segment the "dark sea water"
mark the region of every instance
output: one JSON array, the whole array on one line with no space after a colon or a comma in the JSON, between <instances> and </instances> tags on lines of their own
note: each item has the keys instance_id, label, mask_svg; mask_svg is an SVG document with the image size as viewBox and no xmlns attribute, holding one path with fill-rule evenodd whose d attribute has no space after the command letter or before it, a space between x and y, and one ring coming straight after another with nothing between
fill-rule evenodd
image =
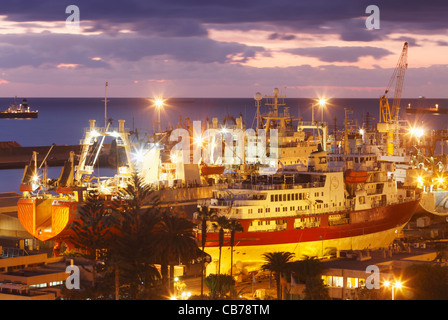
<instances>
[{"instance_id":1,"label":"dark sea water","mask_svg":"<svg viewBox=\"0 0 448 320\"><path fill-rule=\"evenodd\" d=\"M104 98L38 98L26 97L32 109L39 109L39 119L18 120L8 119L0 119L0 141L15 141L24 146L48 146L54 143L60 145L69 145L78 144L83 137L84 131L89 125L89 120L95 119L97 126L104 126L105 111ZM243 117L246 127L252 127L254 123L254 117L256 109L254 98L177 98L168 100L161 114L162 129L168 128L170 124L174 127L180 119L184 120L188 117L192 121L199 120L205 123L206 119L218 118L220 123L226 116ZM140 98L108 98L107 111L107 118L113 118L112 126L118 127L118 120L125 120L125 127L129 129L138 129L139 135L152 134L153 130L153 122L157 121L157 113L150 99ZM323 114L323 119L330 123L330 133L334 126L335 118L338 127L342 128L344 120L344 108L354 110L350 117L357 120L360 127L368 112L377 122L379 115L379 99L338 99L329 100ZM418 116L405 114L405 107L409 104L414 107L433 107L437 103L440 109L448 109L448 99L402 99L401 106L401 118L406 119L413 123L423 124L426 128L437 129L448 129L448 115L430 115ZM316 104L316 99L296 98L286 98L284 101L289 110L290 115L301 117L305 120L311 120L312 106ZM23 170L0 170L0 192L18 191ZM5 109L13 102L14 98L0 98L0 109ZM315 107L314 112L315 119L322 120L322 111L319 107ZM49 177L55 177L59 175L59 168L49 168ZM267 113L269 109L264 105L266 98L261 101L261 113ZM23 97L18 97L17 102L21 101Z\"/></svg>"}]
</instances>

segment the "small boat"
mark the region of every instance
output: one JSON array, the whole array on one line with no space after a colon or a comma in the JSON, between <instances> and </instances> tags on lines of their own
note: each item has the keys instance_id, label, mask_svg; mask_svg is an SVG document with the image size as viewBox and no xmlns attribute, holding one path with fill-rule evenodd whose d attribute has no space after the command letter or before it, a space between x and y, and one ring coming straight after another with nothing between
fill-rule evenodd
<instances>
[{"instance_id":1,"label":"small boat","mask_svg":"<svg viewBox=\"0 0 448 320\"><path fill-rule=\"evenodd\" d=\"M36 110L31 110L28 104L28 103L27 99L22 99L22 103L18 104L14 102L14 103L10 105L8 109L3 111L0 111L0 118L15 119L22 119L37 118L38 116L38 111Z\"/></svg>"},{"instance_id":2,"label":"small boat","mask_svg":"<svg viewBox=\"0 0 448 320\"><path fill-rule=\"evenodd\" d=\"M201 174L205 176L209 175L222 174L224 173L225 166L223 165L208 165L204 163L201 163L200 170L201 170Z\"/></svg>"},{"instance_id":3,"label":"small boat","mask_svg":"<svg viewBox=\"0 0 448 320\"><path fill-rule=\"evenodd\" d=\"M366 182L368 177L368 175L367 171L356 171L352 169L347 169L345 172L345 181L347 184L362 183Z\"/></svg>"}]
</instances>

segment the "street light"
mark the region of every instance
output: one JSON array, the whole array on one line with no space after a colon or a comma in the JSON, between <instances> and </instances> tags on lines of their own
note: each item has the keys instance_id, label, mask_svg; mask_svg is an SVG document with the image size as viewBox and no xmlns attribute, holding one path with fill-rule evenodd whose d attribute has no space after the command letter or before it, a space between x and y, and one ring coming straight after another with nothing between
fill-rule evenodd
<instances>
[{"instance_id":1,"label":"street light","mask_svg":"<svg viewBox=\"0 0 448 320\"><path fill-rule=\"evenodd\" d=\"M321 107L322 108L321 113L321 117L322 117L321 121L323 124L323 112L325 105L326 107L327 100L324 98L320 98L318 101L318 103Z\"/></svg>"},{"instance_id":2,"label":"street light","mask_svg":"<svg viewBox=\"0 0 448 320\"><path fill-rule=\"evenodd\" d=\"M394 300L394 294L395 288L397 289L401 289L402 287L402 283L398 281L393 283L389 281L385 281L384 284L385 287L391 287L392 295L392 300Z\"/></svg>"},{"instance_id":3,"label":"street light","mask_svg":"<svg viewBox=\"0 0 448 320\"><path fill-rule=\"evenodd\" d=\"M421 128L414 127L410 128L410 134L417 137L419 140L424 134L424 130Z\"/></svg>"},{"instance_id":4,"label":"street light","mask_svg":"<svg viewBox=\"0 0 448 320\"><path fill-rule=\"evenodd\" d=\"M158 112L158 128L159 134L161 131L161 125L160 114L162 107L163 109L164 104L164 100L161 98L156 98L155 100L154 98L154 103L153 103L156 108L157 108Z\"/></svg>"}]
</instances>

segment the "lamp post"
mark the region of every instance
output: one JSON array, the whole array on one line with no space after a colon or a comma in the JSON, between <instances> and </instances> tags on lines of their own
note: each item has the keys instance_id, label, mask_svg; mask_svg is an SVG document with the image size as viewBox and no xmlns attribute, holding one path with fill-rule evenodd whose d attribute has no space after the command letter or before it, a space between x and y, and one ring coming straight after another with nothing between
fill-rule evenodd
<instances>
[{"instance_id":1,"label":"lamp post","mask_svg":"<svg viewBox=\"0 0 448 320\"><path fill-rule=\"evenodd\" d=\"M394 296L395 288L400 289L402 288L402 283L400 282L395 282L393 283L389 281L385 281L384 284L384 286L389 287L391 287L392 296L392 300L396 299L395 298Z\"/></svg>"},{"instance_id":2,"label":"lamp post","mask_svg":"<svg viewBox=\"0 0 448 320\"><path fill-rule=\"evenodd\" d=\"M158 98L154 100L154 104L157 109L158 113L158 131L160 134L161 130L161 123L160 116L161 108L163 108L164 104L164 100L160 98Z\"/></svg>"},{"instance_id":3,"label":"lamp post","mask_svg":"<svg viewBox=\"0 0 448 320\"><path fill-rule=\"evenodd\" d=\"M321 108L322 108L321 113L321 121L323 124L323 114L324 108L326 104L326 99L322 98L320 98L318 102Z\"/></svg>"}]
</instances>

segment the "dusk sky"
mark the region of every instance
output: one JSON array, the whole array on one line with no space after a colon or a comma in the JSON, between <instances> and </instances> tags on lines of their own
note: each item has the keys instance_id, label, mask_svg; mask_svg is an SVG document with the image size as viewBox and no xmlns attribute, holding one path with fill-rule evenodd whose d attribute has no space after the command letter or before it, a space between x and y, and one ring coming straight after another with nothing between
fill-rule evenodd
<instances>
[{"instance_id":1,"label":"dusk sky","mask_svg":"<svg viewBox=\"0 0 448 320\"><path fill-rule=\"evenodd\" d=\"M408 65L404 82L403 97L447 98L448 70L448 1L415 1L313 0L132 0L124 1L72 0L2 1L0 11L0 97L100 97L104 95L104 83L109 82L108 95L112 97L153 97L157 95L169 97L253 97L255 92L270 94L275 86L291 97L376 98L382 94L396 65L405 41L409 42ZM366 8L373 4L380 9L380 29L368 29ZM79 28L65 23L70 14L65 12L68 5L77 5L80 13Z\"/></svg>"}]
</instances>

